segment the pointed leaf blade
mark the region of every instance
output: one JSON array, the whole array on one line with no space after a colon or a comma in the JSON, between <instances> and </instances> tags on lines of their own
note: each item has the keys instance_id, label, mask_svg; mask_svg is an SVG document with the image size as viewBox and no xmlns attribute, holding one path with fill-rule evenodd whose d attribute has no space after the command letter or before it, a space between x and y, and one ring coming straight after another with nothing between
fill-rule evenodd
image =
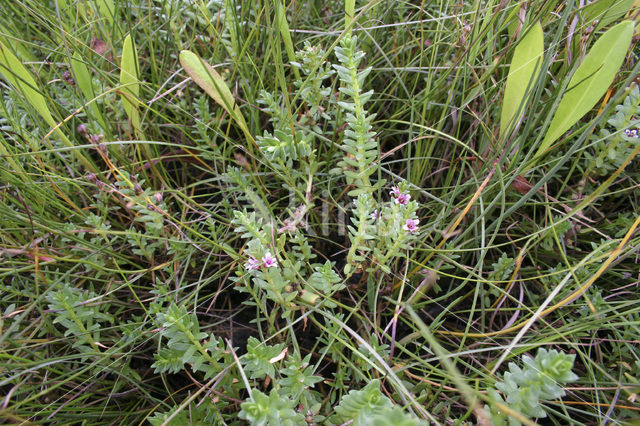
<instances>
[{"instance_id":1,"label":"pointed leaf blade","mask_svg":"<svg viewBox=\"0 0 640 426\"><path fill-rule=\"evenodd\" d=\"M21 92L29 104L37 111L47 124L53 127L57 124L50 111L44 96L38 91L36 82L30 72L14 54L0 40L0 73L4 76L7 81Z\"/></svg>"},{"instance_id":2,"label":"pointed leaf blade","mask_svg":"<svg viewBox=\"0 0 640 426\"><path fill-rule=\"evenodd\" d=\"M531 94L531 90L540 73L544 49L543 32L540 22L537 22L519 42L514 52L506 83L500 122L500 136L504 137L508 130L512 128L522 114Z\"/></svg>"},{"instance_id":3,"label":"pointed leaf blade","mask_svg":"<svg viewBox=\"0 0 640 426\"><path fill-rule=\"evenodd\" d=\"M613 81L626 55L633 35L634 25L632 21L624 21L608 30L598 39L574 74L560 102L543 141L535 156L540 156L550 148L552 144L589 111L605 93Z\"/></svg>"},{"instance_id":4,"label":"pointed leaf blade","mask_svg":"<svg viewBox=\"0 0 640 426\"><path fill-rule=\"evenodd\" d=\"M635 0L599 0L589 4L580 10L580 14L582 15L585 26L593 25L595 31L605 27L627 13L632 13L632 9L637 9L640 5L634 5Z\"/></svg>"},{"instance_id":5,"label":"pointed leaf blade","mask_svg":"<svg viewBox=\"0 0 640 426\"><path fill-rule=\"evenodd\" d=\"M134 42L129 33L124 40L121 62L121 71L120 78L122 103L126 113L131 122L134 129L139 137L144 138L141 131L141 126L137 104L139 103L137 99L140 91L138 57Z\"/></svg>"},{"instance_id":6,"label":"pointed leaf blade","mask_svg":"<svg viewBox=\"0 0 640 426\"><path fill-rule=\"evenodd\" d=\"M88 69L85 63L78 52L74 52L71 59L72 68L76 82L87 102L91 102L88 107L93 115L98 121L104 130L106 130L106 124L100 110L95 102L92 102L95 97L95 93L93 87L91 74Z\"/></svg>"},{"instance_id":7,"label":"pointed leaf blade","mask_svg":"<svg viewBox=\"0 0 640 426\"><path fill-rule=\"evenodd\" d=\"M184 49L180 54L180 63L192 80L229 113L236 123L250 140L253 140L240 110L236 104L233 96L229 88L224 80L214 68L193 52Z\"/></svg>"}]
</instances>

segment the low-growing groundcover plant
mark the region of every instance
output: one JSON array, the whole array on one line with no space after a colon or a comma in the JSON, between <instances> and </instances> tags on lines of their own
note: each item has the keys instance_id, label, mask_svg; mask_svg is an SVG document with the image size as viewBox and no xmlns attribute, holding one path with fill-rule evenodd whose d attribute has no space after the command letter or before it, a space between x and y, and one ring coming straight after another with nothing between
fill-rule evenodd
<instances>
[{"instance_id":1,"label":"low-growing groundcover plant","mask_svg":"<svg viewBox=\"0 0 640 426\"><path fill-rule=\"evenodd\" d=\"M425 424L618 424L637 419L640 372L638 280L638 171L640 99L637 82L637 1L389 2L268 2L223 0L22 0L0 3L0 288L3 294L0 309L0 419L15 424L292 424L416 425Z\"/></svg>"}]
</instances>

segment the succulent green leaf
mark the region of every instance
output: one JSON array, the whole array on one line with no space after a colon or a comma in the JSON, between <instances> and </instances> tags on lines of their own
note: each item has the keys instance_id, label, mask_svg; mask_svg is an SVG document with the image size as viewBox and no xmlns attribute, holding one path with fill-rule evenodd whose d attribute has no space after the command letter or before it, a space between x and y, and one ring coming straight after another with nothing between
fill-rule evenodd
<instances>
[{"instance_id":1,"label":"succulent green leaf","mask_svg":"<svg viewBox=\"0 0 640 426\"><path fill-rule=\"evenodd\" d=\"M355 15L355 0L345 0L345 27L349 32L348 34L350 34L350 28L351 25Z\"/></svg>"},{"instance_id":2,"label":"succulent green leaf","mask_svg":"<svg viewBox=\"0 0 640 426\"><path fill-rule=\"evenodd\" d=\"M238 417L245 420L250 424L256 426L277 425L290 426L305 424L303 415L294 410L295 402L286 398L282 398L273 388L268 396L257 389L252 389L250 398L241 405L241 410Z\"/></svg>"},{"instance_id":3,"label":"succulent green leaf","mask_svg":"<svg viewBox=\"0 0 640 426\"><path fill-rule=\"evenodd\" d=\"M275 377L275 369L273 359L277 358L281 353L285 346L284 344L270 345L262 343L257 339L253 337L249 337L247 344L247 354L242 358L242 362L246 371L251 379L260 379L266 376Z\"/></svg>"},{"instance_id":4,"label":"succulent green leaf","mask_svg":"<svg viewBox=\"0 0 640 426\"><path fill-rule=\"evenodd\" d=\"M383 395L380 389L380 381L376 379L360 390L352 390L342 398L339 405L335 407L335 418L331 420L341 423L345 423L353 419L353 425L360 424L366 419L374 414L387 409L391 409L393 405L390 399Z\"/></svg>"},{"instance_id":5,"label":"succulent green leaf","mask_svg":"<svg viewBox=\"0 0 640 426\"><path fill-rule=\"evenodd\" d=\"M506 396L506 405L525 416L537 418L544 418L547 414L540 400L556 399L566 395L561 385L578 380L578 376L571 371L573 366L575 355L570 355L554 350L548 351L541 347L534 358L523 356L523 369L514 363L509 363L509 371L505 372L503 382L496 383L495 388L501 391ZM494 419L494 423L500 424L499 418L506 416L494 407L485 407L485 411ZM495 402L505 403L501 396L494 390L490 388L489 393ZM509 418L509 425L520 425L521 423L513 418Z\"/></svg>"},{"instance_id":6,"label":"succulent green leaf","mask_svg":"<svg viewBox=\"0 0 640 426\"><path fill-rule=\"evenodd\" d=\"M375 426L416 426L427 425L427 423L419 420L409 415L403 411L401 407L396 406L391 409L385 410L375 414L368 420L360 423Z\"/></svg>"}]
</instances>

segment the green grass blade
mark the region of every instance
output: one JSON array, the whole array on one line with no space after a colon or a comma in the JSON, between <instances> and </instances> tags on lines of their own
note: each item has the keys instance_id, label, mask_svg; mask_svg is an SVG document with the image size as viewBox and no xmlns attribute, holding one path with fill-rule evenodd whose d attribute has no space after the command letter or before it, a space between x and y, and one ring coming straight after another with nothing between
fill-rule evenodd
<instances>
[{"instance_id":1,"label":"green grass blade","mask_svg":"<svg viewBox=\"0 0 640 426\"><path fill-rule=\"evenodd\" d=\"M506 84L501 114L500 125L500 138L504 138L508 130L513 127L523 113L524 107L527 103L531 93L534 83L537 79L540 73L544 49L543 33L541 25L538 21L519 42L514 52Z\"/></svg>"},{"instance_id":2,"label":"green grass blade","mask_svg":"<svg viewBox=\"0 0 640 426\"><path fill-rule=\"evenodd\" d=\"M180 54L180 63L187 73L200 88L201 88L231 115L231 116L244 133L247 138L253 141L245 120L239 108L235 103L232 93L224 80L214 68L194 53L184 49Z\"/></svg>"},{"instance_id":3,"label":"green grass blade","mask_svg":"<svg viewBox=\"0 0 640 426\"><path fill-rule=\"evenodd\" d=\"M543 141L535 156L544 154L558 138L586 114L604 94L613 81L625 57L633 35L634 26L632 21L624 21L609 30L598 39L572 77L556 111Z\"/></svg>"},{"instance_id":4,"label":"green grass blade","mask_svg":"<svg viewBox=\"0 0 640 426\"><path fill-rule=\"evenodd\" d=\"M122 103L126 113L132 124L138 137L144 139L144 136L142 132L138 108L138 99L140 88L139 77L138 79L139 71L137 52L133 40L130 34L124 39L121 62L121 71L120 78Z\"/></svg>"}]
</instances>

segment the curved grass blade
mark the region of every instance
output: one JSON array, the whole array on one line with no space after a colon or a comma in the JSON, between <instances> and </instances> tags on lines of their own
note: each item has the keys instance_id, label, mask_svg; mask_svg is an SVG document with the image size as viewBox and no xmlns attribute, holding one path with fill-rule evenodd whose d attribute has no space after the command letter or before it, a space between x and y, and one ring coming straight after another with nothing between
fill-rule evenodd
<instances>
[{"instance_id":1,"label":"curved grass blade","mask_svg":"<svg viewBox=\"0 0 640 426\"><path fill-rule=\"evenodd\" d=\"M179 57L181 65L194 82L227 111L244 133L249 140L254 141L248 128L245 120L239 108L236 104L233 95L224 80L217 72L214 68L193 52L186 50L182 50Z\"/></svg>"},{"instance_id":2,"label":"curved grass blade","mask_svg":"<svg viewBox=\"0 0 640 426\"><path fill-rule=\"evenodd\" d=\"M624 21L610 29L598 39L572 77L562 98L540 147L536 153L536 157L545 153L553 143L583 117L597 102L605 93L613 81L626 55L633 35L634 25L632 21Z\"/></svg>"},{"instance_id":3,"label":"curved grass blade","mask_svg":"<svg viewBox=\"0 0 640 426\"><path fill-rule=\"evenodd\" d=\"M521 40L515 48L506 83L500 122L500 137L502 138L507 134L508 130L513 128L522 115L526 104L531 95L534 84L540 74L544 48L543 32L541 24L538 21Z\"/></svg>"}]
</instances>

